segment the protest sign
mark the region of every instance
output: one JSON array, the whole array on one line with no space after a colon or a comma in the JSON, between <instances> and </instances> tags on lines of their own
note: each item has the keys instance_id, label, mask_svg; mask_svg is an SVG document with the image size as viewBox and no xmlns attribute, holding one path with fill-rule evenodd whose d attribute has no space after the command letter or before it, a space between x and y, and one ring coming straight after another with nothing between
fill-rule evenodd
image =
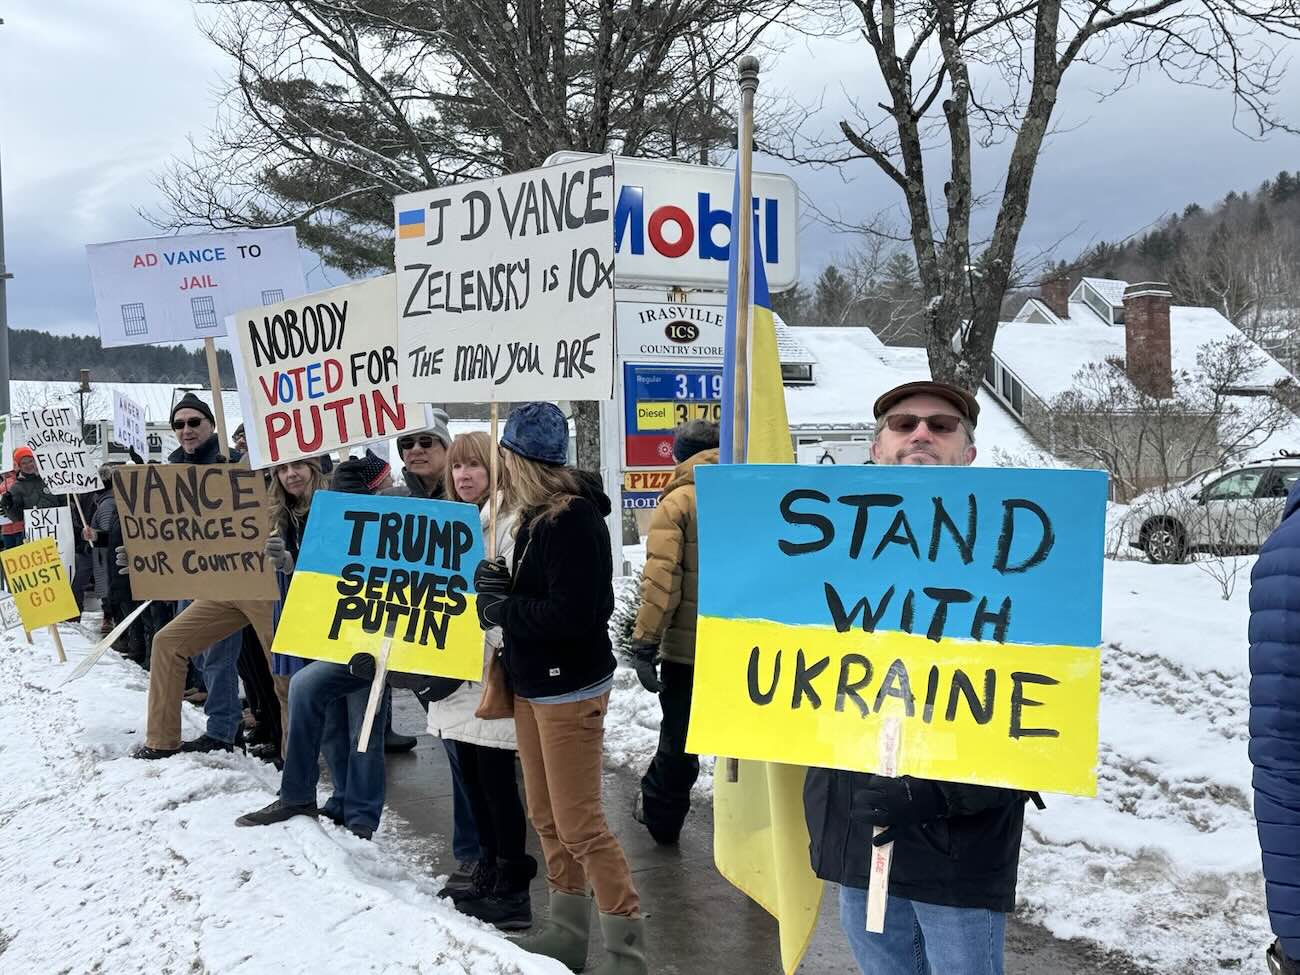
<instances>
[{"instance_id":1,"label":"protest sign","mask_svg":"<svg viewBox=\"0 0 1300 975\"><path fill-rule=\"evenodd\" d=\"M15 600L10 594L0 594L0 629L9 630L21 624L21 618Z\"/></svg>"},{"instance_id":2,"label":"protest sign","mask_svg":"<svg viewBox=\"0 0 1300 975\"><path fill-rule=\"evenodd\" d=\"M472 581L474 568L484 555L478 510L474 506L455 502L317 491L284 608L274 638L274 652L347 664L355 653L369 653L379 659L384 643L391 642L387 665L393 671L476 680L482 679L483 635L477 619Z\"/></svg>"},{"instance_id":3,"label":"protest sign","mask_svg":"<svg viewBox=\"0 0 1300 975\"><path fill-rule=\"evenodd\" d=\"M75 537L70 507L66 506L29 509L24 513L24 538L29 542L45 538L53 538L56 542L60 558L66 566L75 566Z\"/></svg>"},{"instance_id":4,"label":"protest sign","mask_svg":"<svg viewBox=\"0 0 1300 975\"><path fill-rule=\"evenodd\" d=\"M51 494L78 494L99 490L102 486L96 462L84 443L77 409L70 404L56 402L46 407L20 411L16 417L16 443L32 448L39 470Z\"/></svg>"},{"instance_id":5,"label":"protest sign","mask_svg":"<svg viewBox=\"0 0 1300 975\"><path fill-rule=\"evenodd\" d=\"M113 439L118 443L133 450L143 459L148 457L148 449L145 414L142 406L132 399L115 390L113 401Z\"/></svg>"},{"instance_id":6,"label":"protest sign","mask_svg":"<svg viewBox=\"0 0 1300 975\"><path fill-rule=\"evenodd\" d=\"M60 560L56 542L51 537L4 550L0 555L9 589L20 614L24 628L29 632L74 618L80 614L72 593L65 564Z\"/></svg>"},{"instance_id":7,"label":"protest sign","mask_svg":"<svg viewBox=\"0 0 1300 975\"><path fill-rule=\"evenodd\" d=\"M258 468L314 456L427 427L431 420L428 406L404 404L399 394L397 346L396 276L388 275L266 307L243 311L232 319L236 371L251 467Z\"/></svg>"},{"instance_id":8,"label":"protest sign","mask_svg":"<svg viewBox=\"0 0 1300 975\"><path fill-rule=\"evenodd\" d=\"M295 233L291 227L129 240L90 245L86 248L103 348L219 337L226 334L225 320L239 309L277 302L303 294L305 286Z\"/></svg>"},{"instance_id":9,"label":"protest sign","mask_svg":"<svg viewBox=\"0 0 1300 975\"><path fill-rule=\"evenodd\" d=\"M279 596L274 568L262 554L268 533L268 501L264 475L245 466L224 464L203 466L181 465L125 465L114 471L114 486L128 557L132 594L135 599L273 600Z\"/></svg>"},{"instance_id":10,"label":"protest sign","mask_svg":"<svg viewBox=\"0 0 1300 975\"><path fill-rule=\"evenodd\" d=\"M613 165L611 157L591 157L573 163L404 195L394 199L402 395L417 402L482 402L545 399L598 400L611 398L613 378Z\"/></svg>"},{"instance_id":11,"label":"protest sign","mask_svg":"<svg viewBox=\"0 0 1300 975\"><path fill-rule=\"evenodd\" d=\"M898 774L1019 789L1095 795L1100 661L1101 589L1106 481L1102 472L881 466L729 466L697 468L700 562L700 611L688 751L859 771L877 771L882 721L901 715Z\"/></svg>"}]
</instances>

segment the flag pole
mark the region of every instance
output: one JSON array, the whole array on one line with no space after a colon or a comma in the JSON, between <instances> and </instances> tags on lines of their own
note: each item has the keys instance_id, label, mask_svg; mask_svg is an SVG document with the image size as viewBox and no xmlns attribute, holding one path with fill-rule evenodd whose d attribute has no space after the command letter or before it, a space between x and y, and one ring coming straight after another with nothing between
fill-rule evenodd
<instances>
[{"instance_id":1,"label":"flag pole","mask_svg":"<svg viewBox=\"0 0 1300 975\"><path fill-rule=\"evenodd\" d=\"M736 249L737 273L735 320L735 348L733 352L735 387L733 391L732 463L746 463L748 458L748 430L750 351L750 321L752 310L752 158L755 94L759 84L759 60L751 55L744 55L737 62L738 83L740 91L740 112L737 141L738 156L737 169L737 212L732 215L733 245ZM725 780L734 784L739 778L738 759L728 757L725 762Z\"/></svg>"}]
</instances>

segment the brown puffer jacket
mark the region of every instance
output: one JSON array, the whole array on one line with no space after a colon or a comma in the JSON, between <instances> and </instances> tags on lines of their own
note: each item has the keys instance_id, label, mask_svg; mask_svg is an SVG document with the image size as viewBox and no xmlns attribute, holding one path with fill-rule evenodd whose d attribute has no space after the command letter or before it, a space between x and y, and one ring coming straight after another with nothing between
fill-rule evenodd
<instances>
[{"instance_id":1,"label":"brown puffer jacket","mask_svg":"<svg viewBox=\"0 0 1300 975\"><path fill-rule=\"evenodd\" d=\"M659 643L661 659L689 665L694 665L698 602L698 557L696 491L693 469L700 464L716 464L719 459L719 449L701 451L677 466L673 479L663 491L651 522L646 547L647 557L642 584L642 599L633 634L633 640Z\"/></svg>"}]
</instances>

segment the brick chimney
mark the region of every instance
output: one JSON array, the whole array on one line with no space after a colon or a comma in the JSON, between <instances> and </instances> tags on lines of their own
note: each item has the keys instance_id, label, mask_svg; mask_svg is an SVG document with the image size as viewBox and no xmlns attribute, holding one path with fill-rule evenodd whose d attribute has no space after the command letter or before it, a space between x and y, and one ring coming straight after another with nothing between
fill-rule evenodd
<instances>
[{"instance_id":1,"label":"brick chimney","mask_svg":"<svg viewBox=\"0 0 1300 975\"><path fill-rule=\"evenodd\" d=\"M1071 289L1069 279L1063 276L1044 279L1040 283L1040 300L1059 318L1064 320L1069 318L1068 300Z\"/></svg>"},{"instance_id":2,"label":"brick chimney","mask_svg":"<svg viewBox=\"0 0 1300 975\"><path fill-rule=\"evenodd\" d=\"M1126 286L1123 298L1126 342L1126 371L1133 384L1152 397L1165 398L1172 396L1172 368L1170 322L1170 306L1172 294L1166 283L1145 282Z\"/></svg>"}]
</instances>

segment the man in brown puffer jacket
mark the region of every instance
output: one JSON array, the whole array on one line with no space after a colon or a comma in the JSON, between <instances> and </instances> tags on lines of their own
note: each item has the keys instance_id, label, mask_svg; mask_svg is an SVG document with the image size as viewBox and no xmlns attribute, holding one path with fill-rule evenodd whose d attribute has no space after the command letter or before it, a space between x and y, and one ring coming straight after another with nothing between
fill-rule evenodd
<instances>
[{"instance_id":1,"label":"man in brown puffer jacket","mask_svg":"<svg viewBox=\"0 0 1300 975\"><path fill-rule=\"evenodd\" d=\"M697 513L694 474L697 465L718 463L719 425L696 419L679 427L674 438L674 459L678 462L673 479L663 491L650 525L640 607L633 634L632 652L638 676L645 689L659 694L663 714L658 749L644 777L634 816L660 844L676 844L690 805L690 793L699 773L698 757L685 751L693 682L698 604L698 578Z\"/></svg>"}]
</instances>

